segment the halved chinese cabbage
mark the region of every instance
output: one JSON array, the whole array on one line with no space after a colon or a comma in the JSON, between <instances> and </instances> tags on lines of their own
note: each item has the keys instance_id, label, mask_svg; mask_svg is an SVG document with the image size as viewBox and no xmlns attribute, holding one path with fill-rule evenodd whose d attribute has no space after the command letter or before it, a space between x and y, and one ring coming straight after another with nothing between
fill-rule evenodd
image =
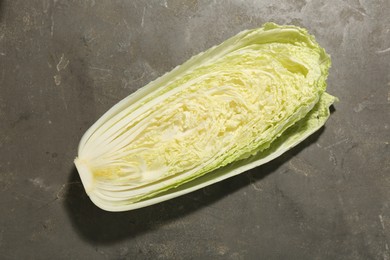
<instances>
[{"instance_id":1,"label":"halved chinese cabbage","mask_svg":"<svg viewBox=\"0 0 390 260\"><path fill-rule=\"evenodd\" d=\"M295 26L281 26L268 22L262 28L244 31L207 51L196 56L127 97L104 114L83 136L75 163L86 191L94 203L101 208L110 211L123 211L151 205L195 190L235 175L269 161L296 145L324 125L329 115L329 107L336 99L325 92L330 59L324 50L306 30Z\"/></svg>"}]
</instances>

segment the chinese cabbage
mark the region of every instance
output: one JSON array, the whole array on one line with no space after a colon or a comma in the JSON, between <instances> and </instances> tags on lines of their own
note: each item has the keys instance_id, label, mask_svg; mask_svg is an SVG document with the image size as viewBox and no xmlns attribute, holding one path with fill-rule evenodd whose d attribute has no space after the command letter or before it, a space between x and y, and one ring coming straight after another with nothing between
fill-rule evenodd
<instances>
[{"instance_id":1,"label":"chinese cabbage","mask_svg":"<svg viewBox=\"0 0 390 260\"><path fill-rule=\"evenodd\" d=\"M151 205L181 195L235 175L271 160L302 141L324 124L329 115L329 107L336 99L325 92L330 59L325 51L306 30L295 26L281 26L268 22L262 28L244 31L205 52L201 53L127 97L109 110L85 133L80 142L78 154L75 163L86 191L94 203L103 209L111 211L123 211Z\"/></svg>"}]
</instances>

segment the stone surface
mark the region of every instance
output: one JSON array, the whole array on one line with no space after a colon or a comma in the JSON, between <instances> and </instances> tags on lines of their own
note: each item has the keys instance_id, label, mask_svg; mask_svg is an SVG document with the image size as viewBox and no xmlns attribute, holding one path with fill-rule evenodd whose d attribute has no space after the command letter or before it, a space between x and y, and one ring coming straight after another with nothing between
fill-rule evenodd
<instances>
[{"instance_id":1,"label":"stone surface","mask_svg":"<svg viewBox=\"0 0 390 260\"><path fill-rule=\"evenodd\" d=\"M390 0L328 0L227 1L169 0L143 2L139 1L51 0L0 0L0 209L0 259L390 259L390 112ZM116 213L104 212L93 205L85 194L73 162L81 136L107 109L132 92L198 53L245 29L258 27L268 21L298 25L308 28L332 56L333 64L329 78L329 92L341 98L325 128L285 155L266 165L193 193L161 204L130 212Z\"/></svg>"}]
</instances>

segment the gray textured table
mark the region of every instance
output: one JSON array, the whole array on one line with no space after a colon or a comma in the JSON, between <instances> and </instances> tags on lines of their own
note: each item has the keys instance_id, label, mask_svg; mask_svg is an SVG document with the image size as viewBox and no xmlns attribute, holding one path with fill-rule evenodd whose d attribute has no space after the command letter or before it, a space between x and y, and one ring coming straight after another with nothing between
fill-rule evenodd
<instances>
[{"instance_id":1,"label":"gray textured table","mask_svg":"<svg viewBox=\"0 0 390 260\"><path fill-rule=\"evenodd\" d=\"M152 1L147 4L140 1L50 0L33 1L0 0L0 259L390 259L390 45L390 0L342 0L214 1ZM216 44L244 29L258 27L267 21L300 25L309 29L332 56L333 64L329 78L329 92L341 98L326 127L277 160L233 178L185 196L161 204L130 212L118 213L104 212L93 205L85 194L73 162L79 140L85 130L109 108L124 97L195 54Z\"/></svg>"}]
</instances>

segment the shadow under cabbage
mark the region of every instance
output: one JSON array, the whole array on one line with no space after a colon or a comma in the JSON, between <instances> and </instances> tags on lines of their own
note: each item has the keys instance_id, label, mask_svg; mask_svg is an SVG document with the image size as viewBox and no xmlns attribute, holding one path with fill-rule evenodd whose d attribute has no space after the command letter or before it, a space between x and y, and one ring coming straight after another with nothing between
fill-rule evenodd
<instances>
[{"instance_id":1,"label":"shadow under cabbage","mask_svg":"<svg viewBox=\"0 0 390 260\"><path fill-rule=\"evenodd\" d=\"M211 205L224 197L250 185L250 179L253 181L259 181L268 175L274 172L281 166L304 149L317 141L325 127L321 127L318 131L293 148L272 161L241 174L211 185L207 187L207 192L203 188L185 195L157 204L143 208L124 212L110 212L104 211L94 205L86 194L82 185L75 166L70 174L69 183L75 183L78 185L69 185L65 195L64 206L77 233L86 241L92 244L109 244L126 239L133 239L142 234L183 217L203 208Z\"/></svg>"}]
</instances>

